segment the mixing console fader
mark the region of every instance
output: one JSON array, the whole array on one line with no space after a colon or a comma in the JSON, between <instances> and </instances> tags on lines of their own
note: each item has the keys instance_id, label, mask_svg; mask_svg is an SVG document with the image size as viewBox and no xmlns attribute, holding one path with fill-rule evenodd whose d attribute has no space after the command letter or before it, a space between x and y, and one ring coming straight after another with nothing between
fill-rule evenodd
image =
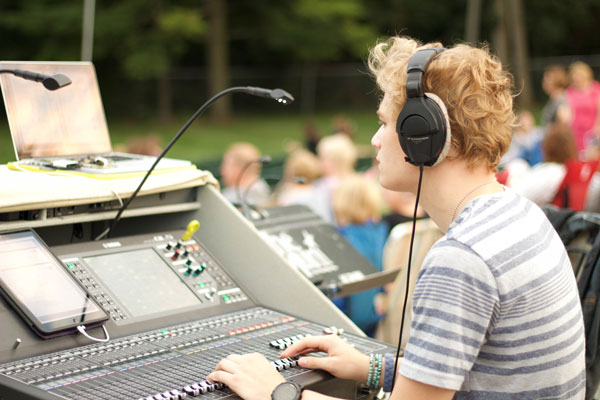
<instances>
[{"instance_id":1,"label":"mixing console fader","mask_svg":"<svg viewBox=\"0 0 600 400\"><path fill-rule=\"evenodd\" d=\"M0 374L41 389L62 399L135 399L160 400L193 397L208 399L236 397L229 389L220 384L210 384L205 378L222 358L231 353L242 354L252 352L262 353L287 379L306 385L320 382L332 377L321 371L313 371L299 367L294 359L280 359L281 349L302 337L332 332L331 328L262 307L253 307L244 310L118 338L105 343L94 344L16 361L0 365ZM394 351L388 345L366 338L344 333L342 337L363 353Z\"/></svg>"}]
</instances>

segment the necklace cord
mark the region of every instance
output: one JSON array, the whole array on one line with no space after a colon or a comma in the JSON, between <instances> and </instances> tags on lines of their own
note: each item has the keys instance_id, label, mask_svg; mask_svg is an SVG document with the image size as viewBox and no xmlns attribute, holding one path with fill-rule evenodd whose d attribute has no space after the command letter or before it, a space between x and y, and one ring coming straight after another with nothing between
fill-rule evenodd
<instances>
[{"instance_id":1,"label":"necklace cord","mask_svg":"<svg viewBox=\"0 0 600 400\"><path fill-rule=\"evenodd\" d=\"M467 198L467 197L480 188L496 181L496 180L495 176L494 178L488 181L478 185L472 189L466 194L463 197L459 202L454 209L450 223L451 223L455 220L456 214L460 206Z\"/></svg>"}]
</instances>

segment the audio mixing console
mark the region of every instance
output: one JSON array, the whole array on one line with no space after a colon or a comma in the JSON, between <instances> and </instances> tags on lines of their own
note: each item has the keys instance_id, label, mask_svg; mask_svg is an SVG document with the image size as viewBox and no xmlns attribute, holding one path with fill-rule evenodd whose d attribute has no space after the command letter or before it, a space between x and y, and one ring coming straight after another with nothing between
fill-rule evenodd
<instances>
[{"instance_id":1,"label":"audio mixing console","mask_svg":"<svg viewBox=\"0 0 600 400\"><path fill-rule=\"evenodd\" d=\"M12 337L26 333L13 317L8 329L3 327L2 349L0 361L0 400L6 393L2 386L8 381L36 389L39 395L16 398L39 399L133 399L160 400L193 397L212 399L235 396L228 388L207 382L205 378L222 358L232 353L261 352L287 379L306 385L323 383L335 379L328 374L299 367L294 359L280 359L279 355L286 346L304 336L341 332L326 325L314 323L258 304L251 295L195 236L179 241L186 231L164 232L50 247L72 278L111 316L105 325L112 338L106 343L94 343L89 339L64 337L44 340L28 335L29 348L25 344L8 349ZM394 352L387 344L345 332L342 337L362 352ZM0 311L8 305L0 302Z\"/></svg>"},{"instance_id":2,"label":"audio mixing console","mask_svg":"<svg viewBox=\"0 0 600 400\"><path fill-rule=\"evenodd\" d=\"M233 353L261 352L287 379L306 385L328 378L327 374L298 367L294 359L280 359L279 355L285 346L301 337L312 335L320 335L331 331L328 327L312 323L262 307L255 307L247 310L227 314L216 317L158 329L124 337L110 341L43 355L0 365L0 374L37 387L64 399L146 399L150 400L181 399L187 396L214 399L235 396L229 389L219 384L211 384L204 379L224 356ZM367 353L393 351L386 344L345 333L341 336L361 351Z\"/></svg>"}]
</instances>

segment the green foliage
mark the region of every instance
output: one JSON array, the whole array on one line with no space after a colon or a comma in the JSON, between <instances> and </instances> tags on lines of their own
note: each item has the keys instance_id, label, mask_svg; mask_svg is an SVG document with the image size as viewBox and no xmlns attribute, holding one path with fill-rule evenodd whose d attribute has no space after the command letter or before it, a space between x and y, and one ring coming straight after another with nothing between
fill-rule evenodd
<instances>
[{"instance_id":1,"label":"green foliage","mask_svg":"<svg viewBox=\"0 0 600 400\"><path fill-rule=\"evenodd\" d=\"M199 42L203 37L206 27L201 13L197 5L172 5L168 2L139 0L126 0L128 1L97 2L96 21L96 58L102 58L113 59L117 62L121 63L128 76L137 79L145 79L154 78L165 75L184 53L189 50L191 44Z\"/></svg>"},{"instance_id":2,"label":"green foliage","mask_svg":"<svg viewBox=\"0 0 600 400\"><path fill-rule=\"evenodd\" d=\"M192 41L196 41L204 35L206 27L205 21L201 18L203 17L197 9L191 9L177 6L165 11L162 15L159 16L158 23L160 30L175 40L177 37Z\"/></svg>"},{"instance_id":3,"label":"green foliage","mask_svg":"<svg viewBox=\"0 0 600 400\"><path fill-rule=\"evenodd\" d=\"M256 84L252 80L288 87L296 84L284 74L264 78L253 72L259 70L296 71L299 65L307 65L306 76L310 75L311 67L316 64L363 61L367 51L379 37L400 34L412 36L425 42L437 40L449 45L463 41L467 0L220 0L226 4L230 62L237 77L249 78L248 84ZM134 80L149 81L185 70L188 78L193 73L193 96L206 89L205 78L207 25L203 0L96 0L93 60L97 68L107 108L138 110L143 114L154 109L157 96L155 82L148 82L142 91L128 91L131 87L145 82L130 83ZM0 58L7 60L76 60L80 58L83 5L83 0L13 0L0 2ZM529 50L532 57L600 54L596 31L600 23L600 0L521 0L524 6ZM494 11L495 0L482 0L480 39L489 42L497 20ZM333 87L327 99L341 98L345 107L347 98ZM175 101L185 104L187 99L173 91ZM334 85L319 77L318 87ZM354 89L358 96L366 91L358 84Z\"/></svg>"},{"instance_id":4,"label":"green foliage","mask_svg":"<svg viewBox=\"0 0 600 400\"><path fill-rule=\"evenodd\" d=\"M600 43L597 38L597 31L600 24L600 0L579 0L575 1L553 0L527 0L523 2L525 10L526 25L528 29L528 39L531 56L550 56L596 54L600 53Z\"/></svg>"},{"instance_id":5,"label":"green foliage","mask_svg":"<svg viewBox=\"0 0 600 400\"><path fill-rule=\"evenodd\" d=\"M29 0L25 1L16 1L11 4L0 4L0 58L7 60L51 60L77 60L80 56L82 17L82 2L42 0Z\"/></svg>"},{"instance_id":6,"label":"green foliage","mask_svg":"<svg viewBox=\"0 0 600 400\"><path fill-rule=\"evenodd\" d=\"M418 39L423 42L440 41L447 46L464 39L466 8L466 0L447 0L443 1L435 0L371 0L369 10L372 19L379 27L380 31L386 35L407 35Z\"/></svg>"},{"instance_id":7,"label":"green foliage","mask_svg":"<svg viewBox=\"0 0 600 400\"><path fill-rule=\"evenodd\" d=\"M368 47L377 37L377 29L367 20L366 2L362 0L300 0L285 2L270 0L257 0L242 4L238 2L231 5L230 24L234 49L239 44L244 47L244 55L232 51L232 56L240 60L254 62L259 61L267 57L272 60L276 59L280 63L302 63L327 62L361 58L365 55ZM250 24L253 29L248 29Z\"/></svg>"}]
</instances>

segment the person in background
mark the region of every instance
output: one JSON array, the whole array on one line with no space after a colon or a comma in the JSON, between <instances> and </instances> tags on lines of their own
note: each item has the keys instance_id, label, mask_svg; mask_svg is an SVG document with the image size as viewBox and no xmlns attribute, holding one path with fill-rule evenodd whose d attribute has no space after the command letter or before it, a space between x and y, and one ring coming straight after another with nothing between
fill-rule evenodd
<instances>
[{"instance_id":1,"label":"person in background","mask_svg":"<svg viewBox=\"0 0 600 400\"><path fill-rule=\"evenodd\" d=\"M427 213L445 235L433 245L424 260L418 276L412 301L413 316L408 343L400 359L394 361L394 355L364 354L336 335L310 336L297 341L281 353L281 357L299 356L299 367L323 370L338 378L365 382L368 388L377 389L382 385L392 400L409 399L583 399L585 394L585 333L577 285L564 245L542 210L531 202L495 181L496 168L510 144L513 109L512 79L503 69L500 61L486 50L459 44L434 54L420 80L424 93L433 93L445 106L439 117L447 117L451 133L447 155L431 168L408 163L396 129L400 113L406 105L407 63L420 50L442 47L438 42L424 46L410 38L394 37L379 43L370 51L369 66L383 95L377 114L381 125L370 142L377 150L381 185L391 190L420 192L420 202ZM206 379L223 383L243 399L278 399L285 380L261 354L232 354L218 363ZM312 390L297 388L297 395L285 398L304 400L329 398ZM328 355L309 356L314 352L323 352Z\"/></svg>"},{"instance_id":2,"label":"person in background","mask_svg":"<svg viewBox=\"0 0 600 400\"><path fill-rule=\"evenodd\" d=\"M548 125L556 123L564 124L568 125L571 120L571 112L566 95L566 90L569 85L569 80L567 72L564 67L557 65L551 65L545 69L542 80L542 88L549 98L542 111L540 124L544 130Z\"/></svg>"},{"instance_id":3,"label":"person in background","mask_svg":"<svg viewBox=\"0 0 600 400\"><path fill-rule=\"evenodd\" d=\"M584 211L600 213L600 171L596 170L590 180L586 200L584 206ZM594 137L588 144L586 151L586 160L591 161L600 160L600 138Z\"/></svg>"},{"instance_id":4,"label":"person in background","mask_svg":"<svg viewBox=\"0 0 600 400\"><path fill-rule=\"evenodd\" d=\"M389 231L387 224L381 221L381 206L382 202L380 190L374 182L361 174L356 173L345 177L339 183L333 194L333 209L335 213L339 233L360 253L380 271L382 270L382 262L383 250ZM369 336L374 337L376 329L380 316L376 314L373 299L380 289L371 289L344 298L336 303L350 318L359 328Z\"/></svg>"},{"instance_id":5,"label":"person in background","mask_svg":"<svg viewBox=\"0 0 600 400\"><path fill-rule=\"evenodd\" d=\"M558 191L567 171L566 162L573 160L577 160L577 153L573 136L567 125L556 123L549 126L542 144L543 162L537 164L532 167L527 166L524 170L517 172L513 171L522 167L514 163L508 167L509 173L507 184L515 191L540 206L551 203Z\"/></svg>"},{"instance_id":6,"label":"person in background","mask_svg":"<svg viewBox=\"0 0 600 400\"><path fill-rule=\"evenodd\" d=\"M335 134L322 138L317 146L317 154L321 165L322 177L314 182L313 185L318 195L326 199L327 207L327 211L323 216L326 221L332 224L336 224L335 217L332 206L332 195L337 186L342 179L347 176L355 173L355 165L357 158L357 148L347 134Z\"/></svg>"},{"instance_id":7,"label":"person in background","mask_svg":"<svg viewBox=\"0 0 600 400\"><path fill-rule=\"evenodd\" d=\"M580 158L584 158L585 148L593 136L600 137L600 83L594 80L593 72L589 65L581 61L573 62L569 67L569 75L571 80L571 84L566 91L566 96L572 112L571 129L575 137L576 148Z\"/></svg>"},{"instance_id":8,"label":"person in background","mask_svg":"<svg viewBox=\"0 0 600 400\"><path fill-rule=\"evenodd\" d=\"M348 136L352 140L354 140L356 131L356 127L353 121L344 114L338 114L333 117L331 123L332 121L332 134L344 134Z\"/></svg>"},{"instance_id":9,"label":"person in background","mask_svg":"<svg viewBox=\"0 0 600 400\"><path fill-rule=\"evenodd\" d=\"M508 151L502 159L501 165L505 165L516 159L520 159L524 160L530 165L534 165L542 161L542 157L541 144L543 136L543 131L540 127L535 125L535 120L533 114L529 111L525 110L521 110L517 115L516 125L514 129L511 144Z\"/></svg>"},{"instance_id":10,"label":"person in background","mask_svg":"<svg viewBox=\"0 0 600 400\"><path fill-rule=\"evenodd\" d=\"M574 138L568 126L562 122L549 125L542 144L542 149L544 156L544 161L521 171L514 161L508 167L509 174L507 184L520 194L539 205L543 205L551 203L561 208L567 208L577 211L582 211L587 207L593 207L598 196L597 186L591 182L597 177L598 159L586 159L582 160L577 157ZM588 146L587 153L592 154L592 148Z\"/></svg>"},{"instance_id":11,"label":"person in background","mask_svg":"<svg viewBox=\"0 0 600 400\"><path fill-rule=\"evenodd\" d=\"M266 182L260 177L261 169L262 165L260 152L256 146L248 142L237 142L229 146L224 154L220 168L221 179L223 187L221 192L226 199L235 204L245 203L262 207L270 205L271 197L270 189Z\"/></svg>"},{"instance_id":12,"label":"person in background","mask_svg":"<svg viewBox=\"0 0 600 400\"><path fill-rule=\"evenodd\" d=\"M416 196L412 193L408 192L399 192L388 190L382 187L382 194L384 205L384 211L382 219L388 226L390 230L396 225L413 220ZM417 220L426 217L425 212L420 205L417 210Z\"/></svg>"},{"instance_id":13,"label":"person in background","mask_svg":"<svg viewBox=\"0 0 600 400\"><path fill-rule=\"evenodd\" d=\"M296 204L306 205L316 213L322 217L328 216L329 209L327 199L319 194L311 184L321 176L321 166L317 156L308 150L301 148L297 148L290 153L285 161L283 179L276 190L275 199L277 205L285 206Z\"/></svg>"},{"instance_id":14,"label":"person in background","mask_svg":"<svg viewBox=\"0 0 600 400\"><path fill-rule=\"evenodd\" d=\"M160 136L154 133L143 136L142 135L130 137L126 144L127 145L119 145L115 146L115 151L120 152L153 156L159 156L163 149Z\"/></svg>"},{"instance_id":15,"label":"person in background","mask_svg":"<svg viewBox=\"0 0 600 400\"><path fill-rule=\"evenodd\" d=\"M321 137L315 124L313 121L307 121L304 125L304 138L305 146L310 153L317 154L317 146L321 138Z\"/></svg>"}]
</instances>

